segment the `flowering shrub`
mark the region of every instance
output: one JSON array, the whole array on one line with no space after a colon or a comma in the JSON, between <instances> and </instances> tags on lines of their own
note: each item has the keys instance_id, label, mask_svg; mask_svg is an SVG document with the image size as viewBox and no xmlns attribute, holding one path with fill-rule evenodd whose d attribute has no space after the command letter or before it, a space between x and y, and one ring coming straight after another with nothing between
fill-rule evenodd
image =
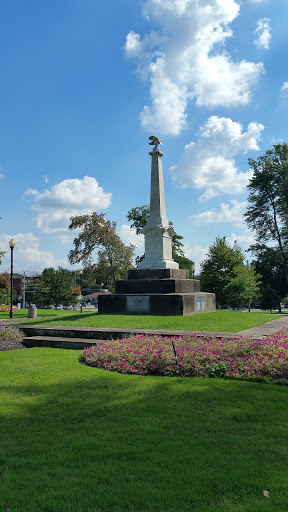
<instances>
[{"instance_id":1,"label":"flowering shrub","mask_svg":"<svg viewBox=\"0 0 288 512\"><path fill-rule=\"evenodd\" d=\"M14 327L4 326L0 326L0 342L10 342L8 341L22 342L24 336L22 332L18 329Z\"/></svg>"},{"instance_id":2,"label":"flowering shrub","mask_svg":"<svg viewBox=\"0 0 288 512\"><path fill-rule=\"evenodd\" d=\"M171 338L146 335L139 335L100 343L96 346L85 348L79 360L87 365L121 373L144 375L190 377L197 376L273 382L288 384L288 329L286 328L264 339L255 340L242 337L238 339L219 338L204 336L200 338L195 335ZM173 351L172 341L174 342L177 359Z\"/></svg>"}]
</instances>

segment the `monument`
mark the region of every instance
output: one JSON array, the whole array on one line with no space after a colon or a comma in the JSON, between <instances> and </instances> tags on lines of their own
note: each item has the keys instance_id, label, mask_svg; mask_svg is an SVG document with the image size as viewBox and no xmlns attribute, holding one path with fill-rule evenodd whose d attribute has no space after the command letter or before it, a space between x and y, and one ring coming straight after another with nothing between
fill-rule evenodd
<instances>
[{"instance_id":1,"label":"monument","mask_svg":"<svg viewBox=\"0 0 288 512\"><path fill-rule=\"evenodd\" d=\"M162 163L163 154L158 147L164 142L156 136L151 136L149 144L154 146L150 153L151 163L150 214L146 224L142 230L145 240L145 255L143 260L139 263L138 268L128 271L128 279L116 281L115 294L99 296L98 301L98 314L125 313L138 313L170 315L189 315L202 312L210 312L216 309L215 293L205 293L200 291L200 280L189 279L189 270L179 269L179 264L172 259L172 238L174 231L166 216Z\"/></svg>"}]
</instances>

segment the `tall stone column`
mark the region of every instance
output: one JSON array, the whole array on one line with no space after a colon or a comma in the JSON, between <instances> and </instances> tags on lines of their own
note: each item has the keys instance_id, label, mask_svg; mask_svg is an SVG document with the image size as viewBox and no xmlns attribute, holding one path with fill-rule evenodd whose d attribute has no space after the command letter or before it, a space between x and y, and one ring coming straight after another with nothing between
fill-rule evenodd
<instances>
[{"instance_id":1,"label":"tall stone column","mask_svg":"<svg viewBox=\"0 0 288 512\"><path fill-rule=\"evenodd\" d=\"M150 136L150 144L155 146L149 154L151 157L151 178L150 201L150 214L146 224L142 230L145 238L145 258L139 263L138 268L143 269L163 268L178 269L179 265L172 258L172 237L174 233L174 229L169 224L166 213L162 165L162 159L163 153L159 150L158 145L164 142L154 136Z\"/></svg>"}]
</instances>

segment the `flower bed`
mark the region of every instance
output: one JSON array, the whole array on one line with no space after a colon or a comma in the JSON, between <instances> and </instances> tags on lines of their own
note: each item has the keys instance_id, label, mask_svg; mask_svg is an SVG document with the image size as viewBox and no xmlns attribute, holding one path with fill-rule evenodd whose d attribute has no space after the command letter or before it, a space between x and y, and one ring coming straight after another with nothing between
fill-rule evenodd
<instances>
[{"instance_id":1,"label":"flower bed","mask_svg":"<svg viewBox=\"0 0 288 512\"><path fill-rule=\"evenodd\" d=\"M2 351L6 350L19 349L26 348L22 343L24 337L23 332L16 328L11 326L0 326L0 350Z\"/></svg>"},{"instance_id":2,"label":"flower bed","mask_svg":"<svg viewBox=\"0 0 288 512\"><path fill-rule=\"evenodd\" d=\"M247 338L231 339L208 337L187 336L171 338L146 335L133 336L129 338L113 340L101 343L96 346L85 348L79 359L81 363L91 366L121 373L144 375L190 377L214 377L245 380L277 382L288 385L288 329L286 328L276 334L260 340L255 340ZM176 350L176 358L173 348L173 342Z\"/></svg>"}]
</instances>

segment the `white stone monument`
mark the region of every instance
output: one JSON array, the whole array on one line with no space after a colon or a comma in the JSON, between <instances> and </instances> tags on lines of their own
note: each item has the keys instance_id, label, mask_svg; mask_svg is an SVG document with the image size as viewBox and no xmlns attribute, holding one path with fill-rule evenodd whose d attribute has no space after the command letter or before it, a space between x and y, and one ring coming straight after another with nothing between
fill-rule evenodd
<instances>
[{"instance_id":1,"label":"white stone monument","mask_svg":"<svg viewBox=\"0 0 288 512\"><path fill-rule=\"evenodd\" d=\"M159 150L158 145L162 144L162 140L154 136L150 136L150 145L154 145L153 149L149 154L151 157L151 178L150 201L150 214L148 218L147 223L141 231L144 235L145 239L145 258L138 264L138 269L158 269L162 268L173 269L179 269L179 265L172 258L172 237L174 233L174 229L169 224L166 213L162 165L162 159L163 153Z\"/></svg>"}]
</instances>

